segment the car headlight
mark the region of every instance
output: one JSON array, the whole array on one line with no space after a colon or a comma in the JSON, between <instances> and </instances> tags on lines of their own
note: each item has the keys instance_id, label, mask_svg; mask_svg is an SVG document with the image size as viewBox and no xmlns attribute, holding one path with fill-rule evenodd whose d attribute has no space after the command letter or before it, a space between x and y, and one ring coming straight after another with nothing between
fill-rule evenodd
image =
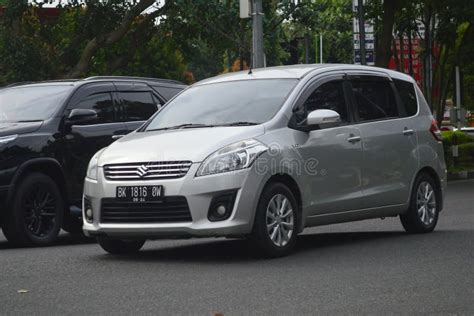
<instances>
[{"instance_id":1,"label":"car headlight","mask_svg":"<svg viewBox=\"0 0 474 316\"><path fill-rule=\"evenodd\" d=\"M10 135L8 136L0 137L0 146L2 146L14 140L19 136L17 135Z\"/></svg>"},{"instance_id":2,"label":"car headlight","mask_svg":"<svg viewBox=\"0 0 474 316\"><path fill-rule=\"evenodd\" d=\"M93 180L97 180L98 172L98 158L105 148L104 148L100 150L91 158L87 170L87 177Z\"/></svg>"},{"instance_id":3,"label":"car headlight","mask_svg":"<svg viewBox=\"0 0 474 316\"><path fill-rule=\"evenodd\" d=\"M226 172L234 171L250 167L257 157L268 149L268 147L253 139L240 141L224 147L221 149L215 152L205 159L197 171L196 176L202 176Z\"/></svg>"}]
</instances>

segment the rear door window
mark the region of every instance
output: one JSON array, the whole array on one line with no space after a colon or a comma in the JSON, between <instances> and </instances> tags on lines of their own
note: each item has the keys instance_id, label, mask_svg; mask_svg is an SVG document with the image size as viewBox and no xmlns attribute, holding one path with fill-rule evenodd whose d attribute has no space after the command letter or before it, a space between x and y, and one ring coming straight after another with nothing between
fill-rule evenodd
<instances>
[{"instance_id":1,"label":"rear door window","mask_svg":"<svg viewBox=\"0 0 474 316\"><path fill-rule=\"evenodd\" d=\"M401 100L406 111L407 116L411 116L415 115L418 111L418 106L416 94L413 83L407 81L394 79L396 80L393 80Z\"/></svg>"},{"instance_id":2,"label":"rear door window","mask_svg":"<svg viewBox=\"0 0 474 316\"><path fill-rule=\"evenodd\" d=\"M389 80L371 79L352 79L351 82L353 92L357 107L356 114L358 115L359 121L369 121L400 117L394 92Z\"/></svg>"},{"instance_id":3,"label":"rear door window","mask_svg":"<svg viewBox=\"0 0 474 316\"><path fill-rule=\"evenodd\" d=\"M147 120L157 111L158 107L157 103L150 92L119 92L119 97L122 103L122 107L124 112L126 121L143 121Z\"/></svg>"}]
</instances>

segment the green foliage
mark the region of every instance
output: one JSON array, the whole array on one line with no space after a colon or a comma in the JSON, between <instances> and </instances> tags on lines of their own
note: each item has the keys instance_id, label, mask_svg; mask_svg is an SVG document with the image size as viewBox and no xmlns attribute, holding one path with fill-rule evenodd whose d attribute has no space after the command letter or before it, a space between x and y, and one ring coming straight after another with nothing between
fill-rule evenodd
<instances>
[{"instance_id":1,"label":"green foliage","mask_svg":"<svg viewBox=\"0 0 474 316\"><path fill-rule=\"evenodd\" d=\"M88 1L84 2L77 0L60 2L60 17L50 20L41 20L40 11L41 3L34 5L12 0L8 3L0 21L0 85L21 81L31 81L64 78L78 63L87 44L95 38L99 40L118 27L127 13L135 2L121 0L103 1ZM161 31L161 27L152 20L148 21L142 16L135 18L129 30L121 40L109 46L100 47L94 55L89 67L82 76L123 74L170 78L184 81L187 68L184 58L171 37Z\"/></svg>"},{"instance_id":2,"label":"green foliage","mask_svg":"<svg viewBox=\"0 0 474 316\"><path fill-rule=\"evenodd\" d=\"M470 136L465 133L461 131L442 131L443 138L443 142L445 157L448 168L448 172L453 173L463 171L474 171L474 137ZM458 157L453 157L453 145L458 145Z\"/></svg>"},{"instance_id":3,"label":"green foliage","mask_svg":"<svg viewBox=\"0 0 474 316\"><path fill-rule=\"evenodd\" d=\"M443 142L444 146L448 147L454 145L459 145L469 143L474 143L474 137L471 136L461 131L442 131Z\"/></svg>"},{"instance_id":4,"label":"green foliage","mask_svg":"<svg viewBox=\"0 0 474 316\"><path fill-rule=\"evenodd\" d=\"M352 2L349 0L319 0L315 1L299 1L297 6L293 1L287 2L286 6L282 5L279 9L289 18L283 22L284 37L287 41L286 45L294 45L291 39L298 38L302 39L306 33L310 37L309 62L320 62L315 58L319 51L319 35L323 34L323 62L330 63L352 63L353 59L352 20L353 15L352 10ZM298 48L299 61L293 60L290 62L304 62L304 46L302 40Z\"/></svg>"}]
</instances>

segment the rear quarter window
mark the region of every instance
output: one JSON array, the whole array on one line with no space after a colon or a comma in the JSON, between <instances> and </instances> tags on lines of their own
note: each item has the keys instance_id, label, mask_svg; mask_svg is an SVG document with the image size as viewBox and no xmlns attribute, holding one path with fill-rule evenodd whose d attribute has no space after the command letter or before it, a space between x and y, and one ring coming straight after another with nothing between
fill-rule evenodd
<instances>
[{"instance_id":1,"label":"rear quarter window","mask_svg":"<svg viewBox=\"0 0 474 316\"><path fill-rule=\"evenodd\" d=\"M398 90L399 95L407 114L407 116L411 116L415 115L418 111L418 106L416 94L413 83L401 80L394 79L393 81L397 90Z\"/></svg>"},{"instance_id":2,"label":"rear quarter window","mask_svg":"<svg viewBox=\"0 0 474 316\"><path fill-rule=\"evenodd\" d=\"M166 100L167 101L174 97L177 94L182 91L184 87L182 88L174 88L168 87L154 86L154 87L158 92L159 94L163 96Z\"/></svg>"}]
</instances>

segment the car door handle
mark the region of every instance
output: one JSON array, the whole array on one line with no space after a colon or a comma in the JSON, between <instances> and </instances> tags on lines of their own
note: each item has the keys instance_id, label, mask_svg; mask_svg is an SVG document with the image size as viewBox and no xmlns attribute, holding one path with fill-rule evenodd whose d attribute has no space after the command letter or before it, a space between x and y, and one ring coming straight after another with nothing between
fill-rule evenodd
<instances>
[{"instance_id":1,"label":"car door handle","mask_svg":"<svg viewBox=\"0 0 474 316\"><path fill-rule=\"evenodd\" d=\"M412 129L408 129L406 127L403 131L403 135L408 136L410 136L414 134L414 130Z\"/></svg>"},{"instance_id":2,"label":"car door handle","mask_svg":"<svg viewBox=\"0 0 474 316\"><path fill-rule=\"evenodd\" d=\"M126 135L112 135L112 139L115 140L119 139L125 136Z\"/></svg>"},{"instance_id":3,"label":"car door handle","mask_svg":"<svg viewBox=\"0 0 474 316\"><path fill-rule=\"evenodd\" d=\"M359 142L361 141L361 137L359 136L355 136L351 135L347 140L348 142L353 143Z\"/></svg>"}]
</instances>

